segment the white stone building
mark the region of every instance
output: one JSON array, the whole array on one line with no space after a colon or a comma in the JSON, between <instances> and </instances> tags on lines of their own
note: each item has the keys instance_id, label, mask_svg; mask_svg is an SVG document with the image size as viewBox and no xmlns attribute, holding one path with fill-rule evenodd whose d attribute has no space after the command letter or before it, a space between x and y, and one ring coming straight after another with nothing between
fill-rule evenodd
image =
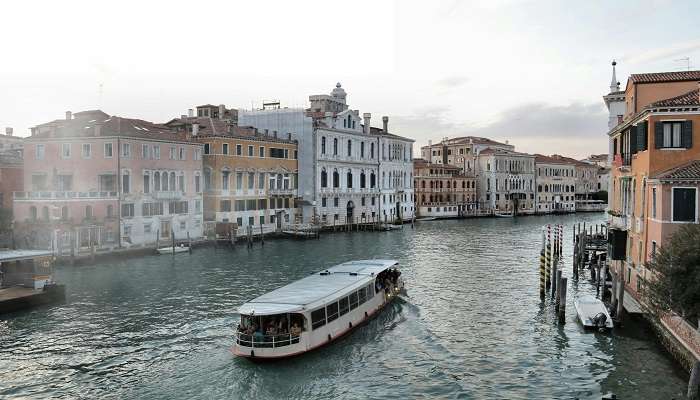
<instances>
[{"instance_id":1,"label":"white stone building","mask_svg":"<svg viewBox=\"0 0 700 400\"><path fill-rule=\"evenodd\" d=\"M488 148L481 151L477 158L477 194L479 198L479 208L484 211L507 212L516 209L518 214L535 214L535 156L528 154L498 149Z\"/></svg>"},{"instance_id":2,"label":"white stone building","mask_svg":"<svg viewBox=\"0 0 700 400\"><path fill-rule=\"evenodd\" d=\"M575 212L575 194L576 172L575 165L567 161L555 156L551 157L539 154L535 154L536 178L537 189L536 198L536 213L540 214L555 213L564 213Z\"/></svg>"},{"instance_id":3,"label":"white stone building","mask_svg":"<svg viewBox=\"0 0 700 400\"><path fill-rule=\"evenodd\" d=\"M370 129L371 114L364 114L364 126L358 110L350 110L346 102L347 93L338 83L329 95L313 95L309 97L310 109L284 109L239 111L239 125L290 133L292 138L298 140L299 158L299 203L302 209L303 221L308 222L316 218L327 224L344 224L351 221L355 223L382 219L386 211L387 220L400 216L404 219L413 218L412 140L388 133L386 130ZM382 144L385 152L383 157L381 152Z\"/></svg>"}]
</instances>

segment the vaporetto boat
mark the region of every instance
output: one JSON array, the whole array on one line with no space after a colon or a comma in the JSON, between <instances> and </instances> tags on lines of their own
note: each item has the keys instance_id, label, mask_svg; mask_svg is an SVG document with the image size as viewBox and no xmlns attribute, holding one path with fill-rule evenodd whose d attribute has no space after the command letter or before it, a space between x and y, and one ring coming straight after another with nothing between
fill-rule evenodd
<instances>
[{"instance_id":1,"label":"vaporetto boat","mask_svg":"<svg viewBox=\"0 0 700 400\"><path fill-rule=\"evenodd\" d=\"M332 342L368 320L405 290L396 260L360 260L343 263L313 274L256 298L239 307L240 321L235 333L235 342L231 350L234 355L249 358L269 359L289 357L307 352Z\"/></svg>"}]
</instances>

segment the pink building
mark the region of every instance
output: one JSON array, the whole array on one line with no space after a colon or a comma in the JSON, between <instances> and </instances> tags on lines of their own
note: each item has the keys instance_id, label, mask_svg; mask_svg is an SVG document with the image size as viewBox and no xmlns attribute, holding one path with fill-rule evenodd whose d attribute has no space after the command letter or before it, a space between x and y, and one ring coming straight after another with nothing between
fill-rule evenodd
<instances>
[{"instance_id":1,"label":"pink building","mask_svg":"<svg viewBox=\"0 0 700 400\"><path fill-rule=\"evenodd\" d=\"M32 135L25 140L24 191L14 193L14 211L16 236L22 245L51 246L52 240L60 250L94 246L102 249L150 245L157 241L170 242L172 232L177 239L202 237L202 145L191 141L186 133L177 133L165 126L141 120L110 116L99 109L72 114L67 111L66 118L32 127Z\"/></svg>"}]
</instances>

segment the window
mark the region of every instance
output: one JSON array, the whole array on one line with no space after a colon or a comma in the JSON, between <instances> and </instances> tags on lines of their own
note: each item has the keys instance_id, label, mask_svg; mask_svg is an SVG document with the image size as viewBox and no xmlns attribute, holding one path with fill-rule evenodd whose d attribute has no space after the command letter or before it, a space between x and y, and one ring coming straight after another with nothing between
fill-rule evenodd
<instances>
[{"instance_id":1,"label":"window","mask_svg":"<svg viewBox=\"0 0 700 400\"><path fill-rule=\"evenodd\" d=\"M340 299L338 303L339 307L339 315L341 316L349 312L349 304L348 297L344 297Z\"/></svg>"},{"instance_id":2,"label":"window","mask_svg":"<svg viewBox=\"0 0 700 400\"><path fill-rule=\"evenodd\" d=\"M333 187L335 188L339 188L340 183L339 180L339 174L337 170L334 170L333 173Z\"/></svg>"},{"instance_id":3,"label":"window","mask_svg":"<svg viewBox=\"0 0 700 400\"><path fill-rule=\"evenodd\" d=\"M314 330L323 326L326 324L326 314L325 316L326 308L324 307L319 309L318 309L311 312L312 330Z\"/></svg>"},{"instance_id":4,"label":"window","mask_svg":"<svg viewBox=\"0 0 700 400\"><path fill-rule=\"evenodd\" d=\"M222 190L229 190L229 178L230 172L228 171L222 171Z\"/></svg>"},{"instance_id":5,"label":"window","mask_svg":"<svg viewBox=\"0 0 700 400\"><path fill-rule=\"evenodd\" d=\"M370 158L374 159L374 143L371 143L370 146Z\"/></svg>"},{"instance_id":6,"label":"window","mask_svg":"<svg viewBox=\"0 0 700 400\"><path fill-rule=\"evenodd\" d=\"M349 302L350 310L352 310L358 307L358 293L356 292L352 292L349 296Z\"/></svg>"},{"instance_id":7,"label":"window","mask_svg":"<svg viewBox=\"0 0 700 400\"><path fill-rule=\"evenodd\" d=\"M179 175L178 178L178 185L179 191L183 192L184 194L185 190L185 176L183 175Z\"/></svg>"},{"instance_id":8,"label":"window","mask_svg":"<svg viewBox=\"0 0 700 400\"><path fill-rule=\"evenodd\" d=\"M196 175L194 176L195 192L197 193L201 192L200 181L200 175Z\"/></svg>"},{"instance_id":9,"label":"window","mask_svg":"<svg viewBox=\"0 0 700 400\"><path fill-rule=\"evenodd\" d=\"M195 200L195 211L198 215L199 214L202 212L202 205L201 200Z\"/></svg>"},{"instance_id":10,"label":"window","mask_svg":"<svg viewBox=\"0 0 700 400\"><path fill-rule=\"evenodd\" d=\"M129 203L127 204L122 204L121 209L121 213L122 217L133 217L134 215L134 205L133 203Z\"/></svg>"},{"instance_id":11,"label":"window","mask_svg":"<svg viewBox=\"0 0 700 400\"><path fill-rule=\"evenodd\" d=\"M163 215L163 202L144 202L142 205L142 216L147 217L154 216Z\"/></svg>"},{"instance_id":12,"label":"window","mask_svg":"<svg viewBox=\"0 0 700 400\"><path fill-rule=\"evenodd\" d=\"M160 158L160 146L158 145L154 145L152 146L153 154L153 158L157 160L161 159Z\"/></svg>"},{"instance_id":13,"label":"window","mask_svg":"<svg viewBox=\"0 0 700 400\"><path fill-rule=\"evenodd\" d=\"M35 158L38 160L44 159L45 151L45 145L43 144L37 144L35 150Z\"/></svg>"},{"instance_id":14,"label":"window","mask_svg":"<svg viewBox=\"0 0 700 400\"><path fill-rule=\"evenodd\" d=\"M238 144L236 144L236 154L237 156L241 156L242 154L242 145Z\"/></svg>"},{"instance_id":15,"label":"window","mask_svg":"<svg viewBox=\"0 0 700 400\"><path fill-rule=\"evenodd\" d=\"M248 189L250 190L254 189L254 185L255 173L249 171L247 180L248 182Z\"/></svg>"},{"instance_id":16,"label":"window","mask_svg":"<svg viewBox=\"0 0 700 400\"><path fill-rule=\"evenodd\" d=\"M114 209L113 205L108 205L107 208L107 218L112 218L114 215Z\"/></svg>"},{"instance_id":17,"label":"window","mask_svg":"<svg viewBox=\"0 0 700 400\"><path fill-rule=\"evenodd\" d=\"M205 143L204 146L204 154L210 154L210 145L209 143Z\"/></svg>"},{"instance_id":18,"label":"window","mask_svg":"<svg viewBox=\"0 0 700 400\"><path fill-rule=\"evenodd\" d=\"M171 146L169 149L169 158L170 160L174 160L176 159L177 151L176 147Z\"/></svg>"},{"instance_id":19,"label":"window","mask_svg":"<svg viewBox=\"0 0 700 400\"><path fill-rule=\"evenodd\" d=\"M673 222L696 222L696 188L673 188L672 195L673 199L672 203L673 215Z\"/></svg>"},{"instance_id":20,"label":"window","mask_svg":"<svg viewBox=\"0 0 700 400\"><path fill-rule=\"evenodd\" d=\"M84 218L87 219L91 219L93 216L93 210L91 205L86 205L85 208Z\"/></svg>"},{"instance_id":21,"label":"window","mask_svg":"<svg viewBox=\"0 0 700 400\"><path fill-rule=\"evenodd\" d=\"M122 175L122 192L125 193L130 193L130 176L128 173L124 173L126 174Z\"/></svg>"},{"instance_id":22,"label":"window","mask_svg":"<svg viewBox=\"0 0 700 400\"><path fill-rule=\"evenodd\" d=\"M211 171L209 168L205 168L204 171L204 190L206 191L210 191L211 189Z\"/></svg>"},{"instance_id":23,"label":"window","mask_svg":"<svg viewBox=\"0 0 700 400\"><path fill-rule=\"evenodd\" d=\"M112 158L113 156L113 144L111 143L104 143L104 157L107 158Z\"/></svg>"},{"instance_id":24,"label":"window","mask_svg":"<svg viewBox=\"0 0 700 400\"><path fill-rule=\"evenodd\" d=\"M61 157L65 159L70 158L71 154L71 144L69 143L62 143L61 150Z\"/></svg>"},{"instance_id":25,"label":"window","mask_svg":"<svg viewBox=\"0 0 700 400\"><path fill-rule=\"evenodd\" d=\"M169 214L187 214L188 212L188 202L186 201L170 201L169 204Z\"/></svg>"},{"instance_id":26,"label":"window","mask_svg":"<svg viewBox=\"0 0 700 400\"><path fill-rule=\"evenodd\" d=\"M145 144L143 144L142 147L142 159L144 159L144 160L149 158L149 146Z\"/></svg>"},{"instance_id":27,"label":"window","mask_svg":"<svg viewBox=\"0 0 700 400\"><path fill-rule=\"evenodd\" d=\"M334 199L334 207L338 207L339 205L339 199L340 198L336 197Z\"/></svg>"},{"instance_id":28,"label":"window","mask_svg":"<svg viewBox=\"0 0 700 400\"><path fill-rule=\"evenodd\" d=\"M347 155L348 157L352 156L352 140L348 140L347 143Z\"/></svg>"},{"instance_id":29,"label":"window","mask_svg":"<svg viewBox=\"0 0 700 400\"><path fill-rule=\"evenodd\" d=\"M338 317L338 304L339 303L336 302L329 304L326 307L327 322L329 323L337 319Z\"/></svg>"},{"instance_id":30,"label":"window","mask_svg":"<svg viewBox=\"0 0 700 400\"><path fill-rule=\"evenodd\" d=\"M367 298L368 300L372 298L373 297L375 292L373 283L371 284L366 287Z\"/></svg>"},{"instance_id":31,"label":"window","mask_svg":"<svg viewBox=\"0 0 700 400\"><path fill-rule=\"evenodd\" d=\"M242 173L238 172L237 174L236 172L236 190L242 190L242 187L243 177Z\"/></svg>"},{"instance_id":32,"label":"window","mask_svg":"<svg viewBox=\"0 0 700 400\"><path fill-rule=\"evenodd\" d=\"M655 187L653 188L652 189L652 211L651 209L652 218L656 218L656 214L657 198L657 188Z\"/></svg>"},{"instance_id":33,"label":"window","mask_svg":"<svg viewBox=\"0 0 700 400\"><path fill-rule=\"evenodd\" d=\"M151 233L152 231L152 224L150 223L146 223L143 225L144 231L144 233Z\"/></svg>"},{"instance_id":34,"label":"window","mask_svg":"<svg viewBox=\"0 0 700 400\"><path fill-rule=\"evenodd\" d=\"M662 148L682 148L682 122L667 122L663 124L663 133Z\"/></svg>"},{"instance_id":35,"label":"window","mask_svg":"<svg viewBox=\"0 0 700 400\"><path fill-rule=\"evenodd\" d=\"M131 145L128 143L123 143L122 146L121 156L125 158L129 158L131 154Z\"/></svg>"},{"instance_id":36,"label":"window","mask_svg":"<svg viewBox=\"0 0 700 400\"><path fill-rule=\"evenodd\" d=\"M338 155L338 142L337 138L334 138L333 141L333 155Z\"/></svg>"},{"instance_id":37,"label":"window","mask_svg":"<svg viewBox=\"0 0 700 400\"><path fill-rule=\"evenodd\" d=\"M262 145L261 147L260 145L258 155L260 158L264 158L265 154L265 149Z\"/></svg>"},{"instance_id":38,"label":"window","mask_svg":"<svg viewBox=\"0 0 700 400\"><path fill-rule=\"evenodd\" d=\"M353 175L351 171L349 170L347 174L347 186L348 188L352 188L353 186Z\"/></svg>"},{"instance_id":39,"label":"window","mask_svg":"<svg viewBox=\"0 0 700 400\"><path fill-rule=\"evenodd\" d=\"M143 180L143 192L146 193L150 193L150 174L148 173L144 173Z\"/></svg>"},{"instance_id":40,"label":"window","mask_svg":"<svg viewBox=\"0 0 700 400\"><path fill-rule=\"evenodd\" d=\"M363 142L361 142L360 147L360 157L363 158L365 157L365 143Z\"/></svg>"},{"instance_id":41,"label":"window","mask_svg":"<svg viewBox=\"0 0 700 400\"><path fill-rule=\"evenodd\" d=\"M365 287L364 287L362 288L361 288L357 291L359 304L361 304L365 303L367 298L366 293Z\"/></svg>"},{"instance_id":42,"label":"window","mask_svg":"<svg viewBox=\"0 0 700 400\"><path fill-rule=\"evenodd\" d=\"M326 151L326 137L324 136L322 136L321 141L321 154L325 155Z\"/></svg>"},{"instance_id":43,"label":"window","mask_svg":"<svg viewBox=\"0 0 700 400\"><path fill-rule=\"evenodd\" d=\"M57 190L62 191L71 191L72 189L72 181L73 175L68 175L60 174L56 176L57 182Z\"/></svg>"},{"instance_id":44,"label":"window","mask_svg":"<svg viewBox=\"0 0 700 400\"><path fill-rule=\"evenodd\" d=\"M201 149L197 148L194 150L193 159L196 161L201 160Z\"/></svg>"},{"instance_id":45,"label":"window","mask_svg":"<svg viewBox=\"0 0 700 400\"><path fill-rule=\"evenodd\" d=\"M249 157L253 157L254 155L254 147L252 145L248 145L248 155Z\"/></svg>"},{"instance_id":46,"label":"window","mask_svg":"<svg viewBox=\"0 0 700 400\"><path fill-rule=\"evenodd\" d=\"M269 156L272 158L287 158L286 154L288 150L279 148L270 148L269 151Z\"/></svg>"},{"instance_id":47,"label":"window","mask_svg":"<svg viewBox=\"0 0 700 400\"><path fill-rule=\"evenodd\" d=\"M324 197L322 198L322 202L321 206L323 207L327 207L327 199L328 198Z\"/></svg>"},{"instance_id":48,"label":"window","mask_svg":"<svg viewBox=\"0 0 700 400\"><path fill-rule=\"evenodd\" d=\"M32 221L36 221L37 219L37 208L34 206L30 206L30 218Z\"/></svg>"},{"instance_id":49,"label":"window","mask_svg":"<svg viewBox=\"0 0 700 400\"><path fill-rule=\"evenodd\" d=\"M236 200L235 203L235 211L245 211L245 200Z\"/></svg>"},{"instance_id":50,"label":"window","mask_svg":"<svg viewBox=\"0 0 700 400\"><path fill-rule=\"evenodd\" d=\"M83 144L82 145L82 157L87 159L90 158L91 158L91 144L87 143Z\"/></svg>"},{"instance_id":51,"label":"window","mask_svg":"<svg viewBox=\"0 0 700 400\"><path fill-rule=\"evenodd\" d=\"M265 173L259 173L258 178L258 189L264 189L265 187Z\"/></svg>"}]
</instances>

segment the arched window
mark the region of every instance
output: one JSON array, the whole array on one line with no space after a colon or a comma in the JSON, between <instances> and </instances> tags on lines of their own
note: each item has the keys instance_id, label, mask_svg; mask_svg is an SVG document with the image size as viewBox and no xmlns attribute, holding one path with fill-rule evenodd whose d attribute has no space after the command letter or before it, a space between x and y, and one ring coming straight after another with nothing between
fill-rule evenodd
<instances>
[{"instance_id":1,"label":"arched window","mask_svg":"<svg viewBox=\"0 0 700 400\"><path fill-rule=\"evenodd\" d=\"M159 191L161 190L160 177L160 172L157 172L157 170L154 174L154 191Z\"/></svg>"},{"instance_id":2,"label":"arched window","mask_svg":"<svg viewBox=\"0 0 700 400\"><path fill-rule=\"evenodd\" d=\"M538 185L538 192L542 192L542 185Z\"/></svg>"},{"instance_id":3,"label":"arched window","mask_svg":"<svg viewBox=\"0 0 700 400\"><path fill-rule=\"evenodd\" d=\"M549 188L547 184L546 186L545 184L544 189L545 192L549 192Z\"/></svg>"},{"instance_id":4,"label":"arched window","mask_svg":"<svg viewBox=\"0 0 700 400\"><path fill-rule=\"evenodd\" d=\"M374 143L371 143L370 146L370 158L374 159Z\"/></svg>"},{"instance_id":5,"label":"arched window","mask_svg":"<svg viewBox=\"0 0 700 400\"><path fill-rule=\"evenodd\" d=\"M351 170L348 170L347 175L347 186L348 188L352 188L353 186L353 175Z\"/></svg>"},{"instance_id":6,"label":"arched window","mask_svg":"<svg viewBox=\"0 0 700 400\"><path fill-rule=\"evenodd\" d=\"M163 191L168 191L168 174L167 172L163 172L161 176L161 187Z\"/></svg>"},{"instance_id":7,"label":"arched window","mask_svg":"<svg viewBox=\"0 0 700 400\"><path fill-rule=\"evenodd\" d=\"M277 189L282 189L283 187L283 175L281 174L277 174L276 185L277 185Z\"/></svg>"},{"instance_id":8,"label":"arched window","mask_svg":"<svg viewBox=\"0 0 700 400\"><path fill-rule=\"evenodd\" d=\"M447 188L450 189L451 187L451 182L449 181L447 181Z\"/></svg>"},{"instance_id":9,"label":"arched window","mask_svg":"<svg viewBox=\"0 0 700 400\"><path fill-rule=\"evenodd\" d=\"M465 189L466 187L466 181L463 181L462 184L462 189Z\"/></svg>"},{"instance_id":10,"label":"arched window","mask_svg":"<svg viewBox=\"0 0 700 400\"><path fill-rule=\"evenodd\" d=\"M322 188L326 188L327 186L327 173L324 167L321 172L321 186Z\"/></svg>"},{"instance_id":11,"label":"arched window","mask_svg":"<svg viewBox=\"0 0 700 400\"><path fill-rule=\"evenodd\" d=\"M69 217L68 212L68 208L67 206L63 206L61 209L61 220L66 221Z\"/></svg>"},{"instance_id":12,"label":"arched window","mask_svg":"<svg viewBox=\"0 0 700 400\"><path fill-rule=\"evenodd\" d=\"M421 202L424 203L425 203L425 195L421 195Z\"/></svg>"},{"instance_id":13,"label":"arched window","mask_svg":"<svg viewBox=\"0 0 700 400\"><path fill-rule=\"evenodd\" d=\"M347 155L348 157L352 156L352 140L349 139L347 142Z\"/></svg>"},{"instance_id":14,"label":"arched window","mask_svg":"<svg viewBox=\"0 0 700 400\"><path fill-rule=\"evenodd\" d=\"M338 142L337 138L334 138L333 141L333 155L338 155Z\"/></svg>"},{"instance_id":15,"label":"arched window","mask_svg":"<svg viewBox=\"0 0 700 400\"><path fill-rule=\"evenodd\" d=\"M30 209L30 218L32 221L36 221L37 219L37 209L35 206L31 206Z\"/></svg>"},{"instance_id":16,"label":"arched window","mask_svg":"<svg viewBox=\"0 0 700 400\"><path fill-rule=\"evenodd\" d=\"M425 181L421 181L421 186L424 190L426 186L425 185Z\"/></svg>"},{"instance_id":17,"label":"arched window","mask_svg":"<svg viewBox=\"0 0 700 400\"><path fill-rule=\"evenodd\" d=\"M374 172L372 171L370 174L370 186L371 188L375 188L376 184L376 180Z\"/></svg>"},{"instance_id":18,"label":"arched window","mask_svg":"<svg viewBox=\"0 0 700 400\"><path fill-rule=\"evenodd\" d=\"M175 172L170 172L169 182L169 186L171 191L175 191L176 189L176 177Z\"/></svg>"},{"instance_id":19,"label":"arched window","mask_svg":"<svg viewBox=\"0 0 700 400\"><path fill-rule=\"evenodd\" d=\"M93 210L91 205L87 205L86 207L85 205L85 218L87 219L91 219L93 215Z\"/></svg>"},{"instance_id":20,"label":"arched window","mask_svg":"<svg viewBox=\"0 0 700 400\"><path fill-rule=\"evenodd\" d=\"M49 211L47 206L44 206L42 209L42 219L46 221L50 220L49 219Z\"/></svg>"},{"instance_id":21,"label":"arched window","mask_svg":"<svg viewBox=\"0 0 700 400\"><path fill-rule=\"evenodd\" d=\"M365 172L363 171L361 171L360 178L360 188L365 188L366 186L366 179Z\"/></svg>"},{"instance_id":22,"label":"arched window","mask_svg":"<svg viewBox=\"0 0 700 400\"><path fill-rule=\"evenodd\" d=\"M337 170L338 169L334 169L333 174L333 187L335 188L339 188L339 174Z\"/></svg>"},{"instance_id":23,"label":"arched window","mask_svg":"<svg viewBox=\"0 0 700 400\"><path fill-rule=\"evenodd\" d=\"M321 154L325 154L326 152L326 137L324 136L322 136L321 141Z\"/></svg>"}]
</instances>

